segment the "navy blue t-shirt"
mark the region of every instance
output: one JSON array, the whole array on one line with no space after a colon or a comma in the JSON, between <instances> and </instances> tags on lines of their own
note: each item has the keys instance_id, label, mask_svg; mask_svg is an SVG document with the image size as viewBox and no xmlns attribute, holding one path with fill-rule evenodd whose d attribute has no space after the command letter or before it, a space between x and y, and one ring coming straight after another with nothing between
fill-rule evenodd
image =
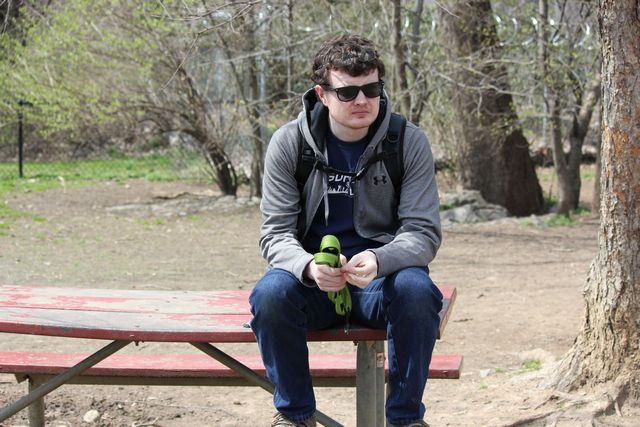
<instances>
[{"instance_id":1,"label":"navy blue t-shirt","mask_svg":"<svg viewBox=\"0 0 640 427\"><path fill-rule=\"evenodd\" d=\"M348 258L367 249L379 247L381 243L359 236L354 228L353 221L354 194L356 182L354 177L337 173L328 172L328 188L329 210L328 221L325 223L325 216L324 197L318 209L307 234L302 243L304 248L312 254L318 251L322 237L327 234L335 235L340 241L342 253ZM368 138L353 142L345 142L340 140L329 131L327 138L328 166L341 171L356 172L358 162L368 143Z\"/></svg>"}]
</instances>

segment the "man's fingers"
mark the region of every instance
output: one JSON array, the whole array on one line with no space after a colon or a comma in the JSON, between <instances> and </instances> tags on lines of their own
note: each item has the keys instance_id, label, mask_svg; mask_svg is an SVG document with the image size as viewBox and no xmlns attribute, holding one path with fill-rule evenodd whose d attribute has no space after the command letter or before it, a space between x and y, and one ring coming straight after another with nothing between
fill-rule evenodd
<instances>
[{"instance_id":1,"label":"man's fingers","mask_svg":"<svg viewBox=\"0 0 640 427\"><path fill-rule=\"evenodd\" d=\"M329 292L337 292L344 288L346 286L346 282L342 281L344 282L337 283L325 282L318 282L318 286L322 291Z\"/></svg>"}]
</instances>

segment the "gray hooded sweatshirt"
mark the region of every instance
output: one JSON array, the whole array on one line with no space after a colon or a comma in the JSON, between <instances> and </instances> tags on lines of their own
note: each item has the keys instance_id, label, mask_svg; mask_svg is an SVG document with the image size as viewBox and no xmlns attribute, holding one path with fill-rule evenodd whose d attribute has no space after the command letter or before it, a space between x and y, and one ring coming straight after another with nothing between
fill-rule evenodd
<instances>
[{"instance_id":1,"label":"gray hooded sweatshirt","mask_svg":"<svg viewBox=\"0 0 640 427\"><path fill-rule=\"evenodd\" d=\"M390 179L382 181L373 177L388 176L383 161L375 162L368 168L361 179L356 180L353 215L354 228L359 235L382 243L381 247L370 249L376 254L378 262L378 277L386 276L403 268L412 266L425 267L432 261L441 243L441 235L438 194L431 148L423 131L408 121L404 135L403 155L404 171L399 200ZM300 195L295 175L299 157L299 136L305 138L320 160L326 163L325 135L328 127L328 110L317 98L312 88L303 97L304 108L297 119L286 124L274 133L266 152L261 206L262 218L260 249L270 268L279 268L290 272L306 285L311 286L316 284L302 277L305 267L314 257L300 245L323 199L325 209L330 209L327 196L327 173L319 169L312 171ZM391 113L386 92L381 99L379 116L369 129L370 142L359 160L357 169L366 164L368 159L381 150L381 143L387 131Z\"/></svg>"}]
</instances>

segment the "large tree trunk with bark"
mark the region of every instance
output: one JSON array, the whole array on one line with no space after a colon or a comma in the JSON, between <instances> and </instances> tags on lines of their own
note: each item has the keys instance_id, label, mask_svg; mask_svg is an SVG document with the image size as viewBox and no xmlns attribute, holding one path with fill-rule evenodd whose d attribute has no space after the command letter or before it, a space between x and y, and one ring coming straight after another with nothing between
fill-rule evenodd
<instances>
[{"instance_id":1,"label":"large tree trunk with bark","mask_svg":"<svg viewBox=\"0 0 640 427\"><path fill-rule=\"evenodd\" d=\"M599 241L599 251L591 266L585 291L586 306L583 327L572 348L563 360L551 382L564 390L605 383L613 384L618 396L640 397L640 87L637 76L640 71L640 3L636 0L601 0L599 16L603 58L602 71L603 84L602 97L601 195Z\"/></svg>"},{"instance_id":2,"label":"large tree trunk with bark","mask_svg":"<svg viewBox=\"0 0 640 427\"><path fill-rule=\"evenodd\" d=\"M457 142L459 175L464 188L479 190L486 201L504 206L513 215L522 216L541 212L544 204L542 193L529 152L529 145L520 128L511 97L507 70L500 62L499 45L490 1L467 0L450 2L451 8L442 13L451 60L458 63L456 77L457 85L454 89L454 101L457 117L457 127L462 138Z\"/></svg>"}]
</instances>

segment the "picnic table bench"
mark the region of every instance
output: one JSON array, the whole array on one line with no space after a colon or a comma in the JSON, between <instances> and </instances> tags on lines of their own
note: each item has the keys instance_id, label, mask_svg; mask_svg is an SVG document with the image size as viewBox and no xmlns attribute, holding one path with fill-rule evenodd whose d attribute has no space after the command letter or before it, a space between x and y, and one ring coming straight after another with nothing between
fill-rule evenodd
<instances>
[{"instance_id":1,"label":"picnic table bench","mask_svg":"<svg viewBox=\"0 0 640 427\"><path fill-rule=\"evenodd\" d=\"M265 376L265 370L258 355L228 355L213 344L230 343L255 343L255 337L248 325L251 318L248 301L249 291L175 291L90 289L41 286L0 285L0 332L74 338L107 340L112 342L92 354L0 351L0 373L14 374L18 381L29 381L28 395L0 409L0 423L28 406L30 427L44 426L44 396L64 384L163 385L257 385L273 394L273 385ZM358 344L356 354L313 354L309 359L314 386L356 386L357 426L384 426L384 389L386 366L384 350L385 330L368 328L353 324L346 333L342 327L309 332L308 341L352 341ZM113 354L133 342L162 342L189 343L205 354ZM434 354L429 369L429 378L459 378L462 362L462 356ZM443 333L456 296L455 287L439 286L444 296L439 335ZM342 426L319 410L317 414L319 423L326 426Z\"/></svg>"}]
</instances>

